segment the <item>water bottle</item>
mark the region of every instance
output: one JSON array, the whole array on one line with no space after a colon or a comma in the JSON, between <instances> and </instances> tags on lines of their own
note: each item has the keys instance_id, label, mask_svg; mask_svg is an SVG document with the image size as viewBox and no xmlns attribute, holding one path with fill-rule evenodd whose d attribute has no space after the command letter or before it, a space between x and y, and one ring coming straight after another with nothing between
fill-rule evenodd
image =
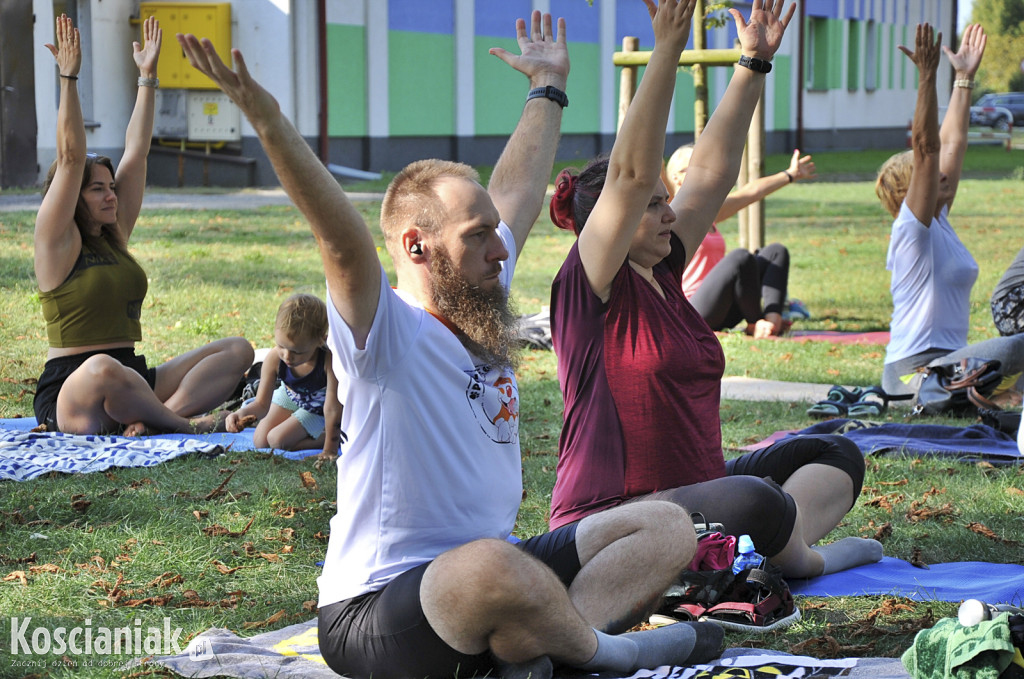
<instances>
[{"instance_id":1,"label":"water bottle","mask_svg":"<svg viewBox=\"0 0 1024 679\"><path fill-rule=\"evenodd\" d=\"M755 551L753 542L749 535L744 534L739 537L737 544L737 548L738 552L732 566L733 573L737 574L746 569L751 568L757 568L761 566L763 562L763 557Z\"/></svg>"}]
</instances>

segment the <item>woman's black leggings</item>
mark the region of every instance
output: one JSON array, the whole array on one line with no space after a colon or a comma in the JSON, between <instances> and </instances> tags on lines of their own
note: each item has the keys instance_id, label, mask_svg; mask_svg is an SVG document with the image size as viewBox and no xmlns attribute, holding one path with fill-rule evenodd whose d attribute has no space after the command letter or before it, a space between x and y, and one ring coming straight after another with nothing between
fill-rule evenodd
<instances>
[{"instance_id":1,"label":"woman's black leggings","mask_svg":"<svg viewBox=\"0 0 1024 679\"><path fill-rule=\"evenodd\" d=\"M789 254L784 245L773 243L755 253L742 249L734 249L712 268L689 301L714 330L723 330L731 328L744 320L748 323L754 323L769 313L782 313L787 297L789 265Z\"/></svg>"}]
</instances>

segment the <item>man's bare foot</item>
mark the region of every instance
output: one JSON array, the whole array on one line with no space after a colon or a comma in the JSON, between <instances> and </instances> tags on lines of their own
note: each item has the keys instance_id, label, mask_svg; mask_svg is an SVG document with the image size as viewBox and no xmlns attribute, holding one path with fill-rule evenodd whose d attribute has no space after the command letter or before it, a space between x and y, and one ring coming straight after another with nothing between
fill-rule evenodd
<instances>
[{"instance_id":1,"label":"man's bare foot","mask_svg":"<svg viewBox=\"0 0 1024 679\"><path fill-rule=\"evenodd\" d=\"M189 420L190 427L194 433L203 433L226 432L226 427L225 422L230 411L216 411L206 415Z\"/></svg>"},{"instance_id":2,"label":"man's bare foot","mask_svg":"<svg viewBox=\"0 0 1024 679\"><path fill-rule=\"evenodd\" d=\"M146 426L143 422L135 422L125 426L122 435L128 437L136 437L147 436L151 434L150 430Z\"/></svg>"}]
</instances>

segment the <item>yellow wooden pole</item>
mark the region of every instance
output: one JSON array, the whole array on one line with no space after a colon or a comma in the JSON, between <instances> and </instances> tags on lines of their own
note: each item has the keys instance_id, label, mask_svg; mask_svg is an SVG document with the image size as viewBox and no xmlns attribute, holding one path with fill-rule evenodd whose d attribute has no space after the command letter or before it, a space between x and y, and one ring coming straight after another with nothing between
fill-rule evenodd
<instances>
[{"instance_id":1,"label":"yellow wooden pole","mask_svg":"<svg viewBox=\"0 0 1024 679\"><path fill-rule=\"evenodd\" d=\"M623 67L620 76L620 88L617 130L621 127L630 104L636 92L638 65L648 63L650 56L650 52L646 52L646 57L643 61L632 64L621 64ZM623 52L615 55L623 54L628 55L638 52L639 38L627 36L623 38Z\"/></svg>"}]
</instances>

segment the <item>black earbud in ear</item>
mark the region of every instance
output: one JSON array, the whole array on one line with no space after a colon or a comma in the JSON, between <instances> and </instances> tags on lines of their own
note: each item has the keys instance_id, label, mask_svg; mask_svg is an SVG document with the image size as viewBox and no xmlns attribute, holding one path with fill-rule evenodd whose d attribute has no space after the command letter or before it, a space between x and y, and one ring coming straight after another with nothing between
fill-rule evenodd
<instances>
[{"instance_id":1,"label":"black earbud in ear","mask_svg":"<svg viewBox=\"0 0 1024 679\"><path fill-rule=\"evenodd\" d=\"M409 253L416 255L422 255L423 251L422 246L418 243L413 243L409 248Z\"/></svg>"}]
</instances>

